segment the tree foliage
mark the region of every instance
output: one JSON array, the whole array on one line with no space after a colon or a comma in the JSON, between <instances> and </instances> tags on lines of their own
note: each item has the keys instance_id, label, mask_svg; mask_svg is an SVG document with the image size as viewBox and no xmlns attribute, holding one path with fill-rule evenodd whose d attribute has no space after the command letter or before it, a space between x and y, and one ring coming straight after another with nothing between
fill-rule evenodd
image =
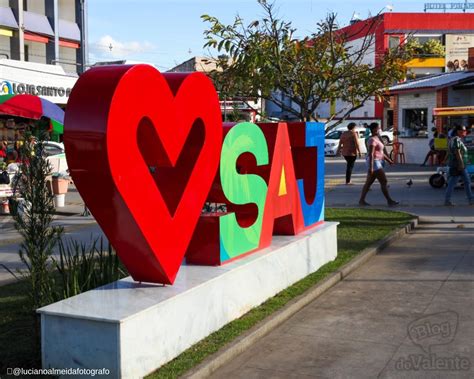
<instances>
[{"instance_id":1,"label":"tree foliage","mask_svg":"<svg viewBox=\"0 0 474 379\"><path fill-rule=\"evenodd\" d=\"M303 38L298 38L291 22L279 18L274 4L263 0L257 0L263 10L263 17L246 24L240 16L236 16L232 24L226 25L222 23L215 17L203 14L202 19L210 25L205 32L205 47L215 49L221 54L216 60L217 68L212 75L219 89L225 96L252 97L271 101L296 118L303 120L315 119L315 113L318 107L324 103L331 103L338 99L344 101L345 105L332 117L345 118L353 111L363 106L366 101L373 96L381 98L389 85L404 78L405 74L404 63L410 59L410 54L401 46L396 49L391 49L376 57L376 66L367 60L368 54L375 54L375 33L380 26L381 18L377 16L359 24L351 34L342 32L338 27L335 14L330 14L323 20L317 24L316 31ZM286 99L291 99L292 105Z\"/></svg>"}]
</instances>

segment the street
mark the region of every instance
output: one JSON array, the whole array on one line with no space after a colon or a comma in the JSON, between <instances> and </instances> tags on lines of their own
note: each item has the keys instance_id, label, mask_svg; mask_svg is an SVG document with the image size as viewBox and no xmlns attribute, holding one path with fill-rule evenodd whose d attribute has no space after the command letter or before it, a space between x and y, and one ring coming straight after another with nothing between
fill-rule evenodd
<instances>
[{"instance_id":1,"label":"street","mask_svg":"<svg viewBox=\"0 0 474 379\"><path fill-rule=\"evenodd\" d=\"M82 200L75 189L70 189L67 195L66 206L61 210L61 214L56 215L53 225L59 225L64 227L65 231L64 235L65 239L73 239L86 244L104 235L92 216L85 217L80 215L83 211L83 205ZM14 272L23 267L18 254L21 237L14 227L11 216L0 215L0 265L4 265ZM4 267L0 266L0 285L7 284L16 280Z\"/></svg>"},{"instance_id":2,"label":"street","mask_svg":"<svg viewBox=\"0 0 474 379\"><path fill-rule=\"evenodd\" d=\"M387 175L390 195L400 203L399 210L408 210L413 208L434 207L444 208L444 199L445 189L434 189L429 184L429 177L436 172L436 166L422 167L418 165L408 164L402 165L398 164L391 166L387 165L385 169ZM326 206L330 207L353 206L358 206L359 196L366 177L366 168L364 159L358 159L353 172L352 179L354 186L345 186L345 172L346 162L341 158L326 158L326 182L329 187L330 194L326 196ZM367 202L375 207L385 207L386 203L377 180L373 185L367 197ZM453 195L453 202L461 207L468 204L464 190L456 188ZM411 185L408 184L411 179Z\"/></svg>"}]
</instances>

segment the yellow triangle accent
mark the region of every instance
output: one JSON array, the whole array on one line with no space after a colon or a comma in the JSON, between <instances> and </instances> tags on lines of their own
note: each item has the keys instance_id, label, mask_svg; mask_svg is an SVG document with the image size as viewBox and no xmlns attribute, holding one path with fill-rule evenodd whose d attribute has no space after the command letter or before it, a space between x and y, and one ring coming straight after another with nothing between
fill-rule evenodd
<instances>
[{"instance_id":1,"label":"yellow triangle accent","mask_svg":"<svg viewBox=\"0 0 474 379\"><path fill-rule=\"evenodd\" d=\"M282 170L278 196L283 196L287 194L286 179L285 174L285 170L283 165Z\"/></svg>"}]
</instances>

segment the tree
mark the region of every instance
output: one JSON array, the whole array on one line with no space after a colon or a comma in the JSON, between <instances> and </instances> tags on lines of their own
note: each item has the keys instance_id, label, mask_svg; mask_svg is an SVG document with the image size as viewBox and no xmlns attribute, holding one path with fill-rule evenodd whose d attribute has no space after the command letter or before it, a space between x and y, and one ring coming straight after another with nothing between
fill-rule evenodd
<instances>
[{"instance_id":1,"label":"tree","mask_svg":"<svg viewBox=\"0 0 474 379\"><path fill-rule=\"evenodd\" d=\"M52 226L55 208L53 202L54 197L48 188L47 183L48 177L51 173L51 168L43 153L43 145L47 132L40 121L36 130L36 141L31 133L25 133L24 142L21 148L21 154L20 177L15 188L17 188L22 201L14 214L15 227L24 239L20 245L19 255L27 270L26 278L29 286L29 292L32 308L36 309L57 300L55 294L54 268L50 259L54 249L61 237L63 231L62 227Z\"/></svg>"},{"instance_id":2,"label":"tree","mask_svg":"<svg viewBox=\"0 0 474 379\"><path fill-rule=\"evenodd\" d=\"M406 71L404 65L410 58L409 52L404 50L402 46L387 51L381 56L377 56L377 65L365 62L368 53L375 53L375 32L379 30L381 21L379 15L361 23L353 34L344 33L338 28L335 14L330 14L322 21L317 24L317 31L302 39L294 37L296 31L291 22L278 18L274 3L258 0L264 12L262 17L245 25L243 20L237 15L231 25L225 25L216 18L208 15L200 16L211 25L205 32L205 47L213 48L229 57L215 59L218 68L211 73L219 90L227 96L258 97L274 103L282 109L300 120L313 120L318 107L324 103L331 103L339 99L347 104L331 117L344 119L353 111L363 106L366 101L374 96L380 100L389 86L405 77ZM295 106L290 106L285 99L290 99ZM358 39L358 44L350 43L354 39Z\"/></svg>"}]
</instances>

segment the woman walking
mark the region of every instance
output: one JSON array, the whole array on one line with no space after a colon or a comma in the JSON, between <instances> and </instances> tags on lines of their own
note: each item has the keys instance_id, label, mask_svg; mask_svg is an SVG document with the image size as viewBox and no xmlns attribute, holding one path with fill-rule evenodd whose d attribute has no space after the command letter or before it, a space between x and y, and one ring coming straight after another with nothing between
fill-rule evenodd
<instances>
[{"instance_id":1,"label":"woman walking","mask_svg":"<svg viewBox=\"0 0 474 379\"><path fill-rule=\"evenodd\" d=\"M343 133L340 138L338 147L336 155L342 152L342 154L347 163L346 170L346 185L352 185L351 178L352 172L357 156L361 157L361 153L359 147L358 138L357 134L355 130L356 124L352 122L347 125L348 130Z\"/></svg>"},{"instance_id":2,"label":"woman walking","mask_svg":"<svg viewBox=\"0 0 474 379\"><path fill-rule=\"evenodd\" d=\"M394 206L400 203L391 198L388 191L387 179L384 170L384 161L386 160L389 164L393 164L393 162L385 153L385 147L379 137L380 128L377 123L373 123L369 126L371 133L371 137L368 142L369 149L367 158L366 160L368 168L367 178L363 188L359 202L359 205L364 206L370 205L365 200L367 194L371 186L377 178L380 184L382 192L386 199L389 206Z\"/></svg>"}]
</instances>

